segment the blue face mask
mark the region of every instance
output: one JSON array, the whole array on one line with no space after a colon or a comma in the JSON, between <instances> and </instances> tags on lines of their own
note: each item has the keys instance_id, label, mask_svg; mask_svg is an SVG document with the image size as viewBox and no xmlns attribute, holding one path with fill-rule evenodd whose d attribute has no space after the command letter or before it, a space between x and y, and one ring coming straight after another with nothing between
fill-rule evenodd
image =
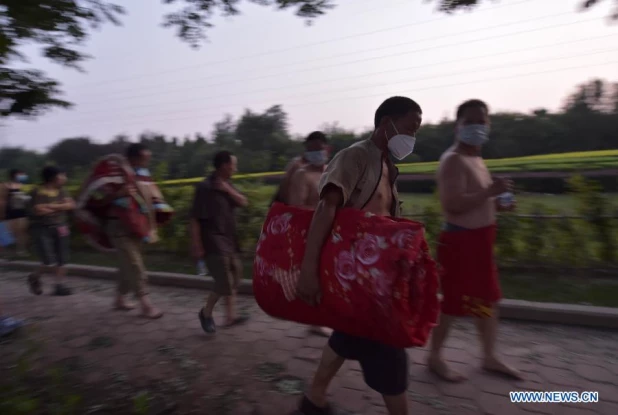
<instances>
[{"instance_id":1,"label":"blue face mask","mask_svg":"<svg viewBox=\"0 0 618 415\"><path fill-rule=\"evenodd\" d=\"M16 176L16 181L23 184L24 183L26 183L28 179L28 175L22 174Z\"/></svg>"},{"instance_id":2,"label":"blue face mask","mask_svg":"<svg viewBox=\"0 0 618 415\"><path fill-rule=\"evenodd\" d=\"M315 166L322 166L326 163L327 159L326 152L322 150L317 150L319 151L307 151L304 156L307 161L311 164Z\"/></svg>"},{"instance_id":3,"label":"blue face mask","mask_svg":"<svg viewBox=\"0 0 618 415\"><path fill-rule=\"evenodd\" d=\"M489 126L482 124L471 124L469 125L464 125L460 127L458 133L458 137L457 137L459 141L472 146L481 146L486 143L489 139L488 135L489 133Z\"/></svg>"},{"instance_id":4,"label":"blue face mask","mask_svg":"<svg viewBox=\"0 0 618 415\"><path fill-rule=\"evenodd\" d=\"M136 174L140 176L150 176L150 173L148 169L146 168L139 168L135 169Z\"/></svg>"}]
</instances>

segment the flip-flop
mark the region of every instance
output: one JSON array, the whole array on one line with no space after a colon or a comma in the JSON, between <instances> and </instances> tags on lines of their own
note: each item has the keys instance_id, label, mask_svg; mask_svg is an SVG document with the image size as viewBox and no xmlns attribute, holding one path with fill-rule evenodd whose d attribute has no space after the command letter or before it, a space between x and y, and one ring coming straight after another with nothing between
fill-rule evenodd
<instances>
[{"instance_id":1,"label":"flip-flop","mask_svg":"<svg viewBox=\"0 0 618 415\"><path fill-rule=\"evenodd\" d=\"M316 405L312 402L304 395L298 410L299 414L306 415L334 415L335 413L330 404L325 407L320 407Z\"/></svg>"}]
</instances>

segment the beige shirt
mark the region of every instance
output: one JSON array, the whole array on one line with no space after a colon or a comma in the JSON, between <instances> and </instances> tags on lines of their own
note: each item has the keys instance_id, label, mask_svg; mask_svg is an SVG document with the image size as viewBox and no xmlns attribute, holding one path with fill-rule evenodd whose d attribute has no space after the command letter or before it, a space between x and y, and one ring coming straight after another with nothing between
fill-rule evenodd
<instances>
[{"instance_id":1,"label":"beige shirt","mask_svg":"<svg viewBox=\"0 0 618 415\"><path fill-rule=\"evenodd\" d=\"M327 185L333 185L340 189L342 193L344 206L366 211L368 207L375 206L377 197L383 200L379 203L388 205L388 209L391 216L400 216L401 208L395 182L399 171L388 158L384 158L381 150L370 140L364 140L338 152L329 164L320 181L318 189L320 196ZM390 193L390 201L383 201L385 187Z\"/></svg>"}]
</instances>

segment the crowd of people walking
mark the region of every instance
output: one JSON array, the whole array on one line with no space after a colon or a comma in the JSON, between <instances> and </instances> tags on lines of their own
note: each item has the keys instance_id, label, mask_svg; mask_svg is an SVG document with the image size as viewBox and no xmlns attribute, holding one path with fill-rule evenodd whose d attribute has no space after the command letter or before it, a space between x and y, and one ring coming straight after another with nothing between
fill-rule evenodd
<instances>
[{"instance_id":1,"label":"crowd of people walking","mask_svg":"<svg viewBox=\"0 0 618 415\"><path fill-rule=\"evenodd\" d=\"M17 255L24 255L30 240L40 262L40 268L27 277L27 286L34 295L42 295L46 276L52 277L52 295L65 296L74 294L65 276L70 250L69 213L75 210L94 213L95 223L102 232L99 239L115 251L118 263L117 294L109 303L116 310L128 311L137 307L126 298L130 293L137 299L143 318L160 319L164 312L155 307L150 299L142 251L144 244L157 242L156 228L170 211L147 170L152 154L142 143L129 145L124 155L111 161L125 173L98 176L83 185L76 202L65 189L67 175L59 167L47 166L42 169L40 183L27 193L23 187L30 179L21 170L11 170L7 182L0 187L0 239L3 250L13 247ZM477 319L484 369L518 378L522 374L499 358L496 345L498 318L496 304L502 298L493 254L496 212L515 209L515 202L500 196L511 192L512 181L491 176L481 156L482 147L489 138L490 126L489 107L481 100L468 100L457 108L453 145L444 152L437 173L437 181L444 222L436 257L441 266L442 315L431 340L428 368L446 381L462 382L465 377L446 366L442 353L452 322L460 316L473 316ZM398 169L394 163L413 152L417 133L421 127L423 113L419 104L407 97L392 97L383 102L375 112L372 136L339 152L331 160L327 136L317 130L306 137L304 153L290 161L273 201L314 210L313 221L307 235L307 245L296 289L299 298L311 305L317 305L320 297L319 260L325 240L330 233L338 208L351 207L381 216L400 216L401 210L396 184ZM248 205L248 199L232 184L238 161L230 151L219 151L212 160L213 172L196 186L189 221L192 251L196 260L203 260L215 284L197 316L205 333L215 334L218 324L229 327L246 323L249 317L238 314L236 306L237 289L243 270L237 231L236 211ZM299 412L306 415L333 413L326 396L328 387L345 360L359 360L367 386L382 394L389 414L407 415L408 358L405 350L323 327L309 327L312 333L329 337L311 386L299 405ZM8 334L21 326L20 320L4 316L0 321L0 335ZM221 298L225 303L225 320L215 323L212 311Z\"/></svg>"}]
</instances>

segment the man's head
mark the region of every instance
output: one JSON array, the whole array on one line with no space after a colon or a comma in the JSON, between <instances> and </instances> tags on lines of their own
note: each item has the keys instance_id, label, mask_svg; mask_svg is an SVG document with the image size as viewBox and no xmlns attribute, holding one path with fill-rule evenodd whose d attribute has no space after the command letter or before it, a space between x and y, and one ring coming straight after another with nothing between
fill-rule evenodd
<instances>
[{"instance_id":1,"label":"man's head","mask_svg":"<svg viewBox=\"0 0 618 415\"><path fill-rule=\"evenodd\" d=\"M395 158L403 159L413 151L415 140L415 136L422 122L422 109L416 102L409 98L405 97L395 96L386 100L380 105L376 111L374 119L375 132L374 138L383 149L388 148Z\"/></svg>"},{"instance_id":2,"label":"man's head","mask_svg":"<svg viewBox=\"0 0 618 415\"><path fill-rule=\"evenodd\" d=\"M11 169L9 173L9 179L11 182L24 183L28 180L28 175L23 171L19 169Z\"/></svg>"},{"instance_id":3,"label":"man's head","mask_svg":"<svg viewBox=\"0 0 618 415\"><path fill-rule=\"evenodd\" d=\"M305 150L304 159L311 164L317 166L323 166L327 161L329 157L330 149L328 145L326 136L323 132L315 131L309 134L305 140Z\"/></svg>"},{"instance_id":4,"label":"man's head","mask_svg":"<svg viewBox=\"0 0 618 415\"><path fill-rule=\"evenodd\" d=\"M488 136L490 124L488 107L486 103L477 99L471 99L461 104L458 108L456 114L456 136L459 142L469 146L480 147L488 140Z\"/></svg>"},{"instance_id":5,"label":"man's head","mask_svg":"<svg viewBox=\"0 0 618 415\"><path fill-rule=\"evenodd\" d=\"M133 143L128 146L126 153L126 157L130 163L133 167L144 168L148 167L152 156L151 152L145 144L139 143Z\"/></svg>"},{"instance_id":6,"label":"man's head","mask_svg":"<svg viewBox=\"0 0 618 415\"><path fill-rule=\"evenodd\" d=\"M60 188L66 183L67 179L66 173L61 169L55 166L47 166L43 168L41 175L42 179L44 185Z\"/></svg>"},{"instance_id":7,"label":"man's head","mask_svg":"<svg viewBox=\"0 0 618 415\"><path fill-rule=\"evenodd\" d=\"M225 179L229 179L236 173L237 169L237 159L231 152L227 151L221 151L216 153L213 159L213 164L216 171L219 176Z\"/></svg>"}]
</instances>

